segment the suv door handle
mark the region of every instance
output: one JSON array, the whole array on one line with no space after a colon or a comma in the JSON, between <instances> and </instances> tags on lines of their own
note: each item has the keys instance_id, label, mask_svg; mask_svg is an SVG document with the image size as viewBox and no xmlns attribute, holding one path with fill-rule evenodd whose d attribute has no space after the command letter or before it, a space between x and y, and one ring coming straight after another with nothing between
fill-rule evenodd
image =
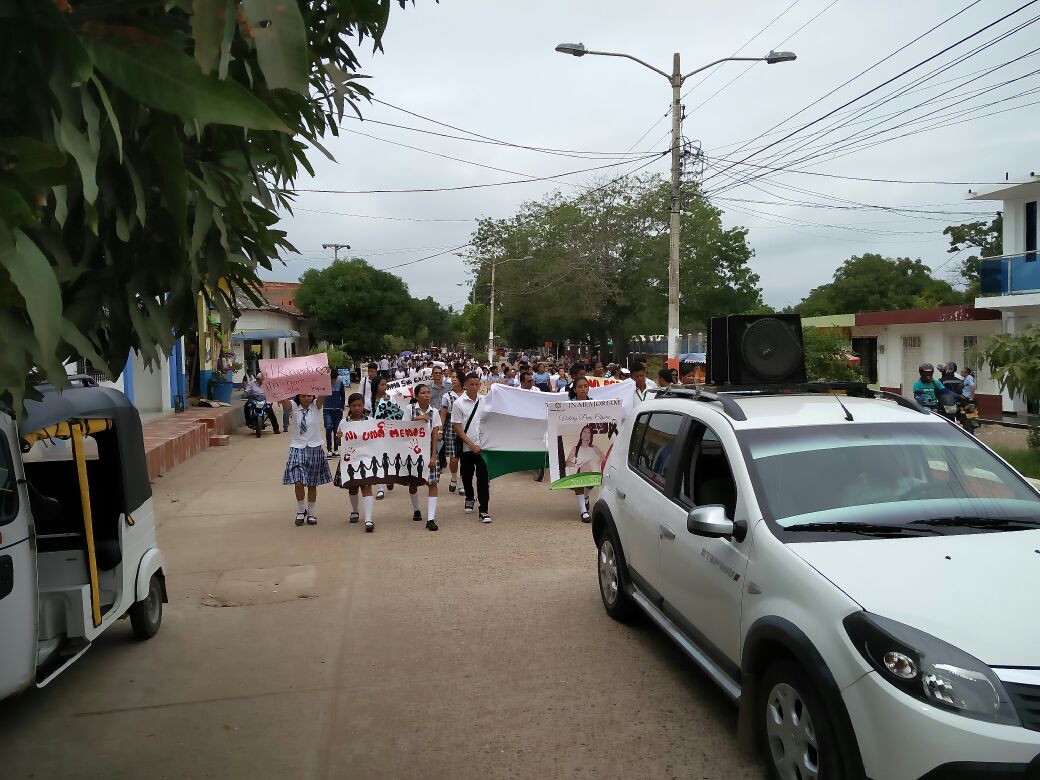
<instances>
[{"instance_id":1,"label":"suv door handle","mask_svg":"<svg viewBox=\"0 0 1040 780\"><path fill-rule=\"evenodd\" d=\"M659 527L661 534L661 538L667 540L675 540L675 532L671 528L666 525L660 525Z\"/></svg>"},{"instance_id":2,"label":"suv door handle","mask_svg":"<svg viewBox=\"0 0 1040 780\"><path fill-rule=\"evenodd\" d=\"M619 499L624 500L626 497L626 493L620 488L616 488L616 493Z\"/></svg>"}]
</instances>

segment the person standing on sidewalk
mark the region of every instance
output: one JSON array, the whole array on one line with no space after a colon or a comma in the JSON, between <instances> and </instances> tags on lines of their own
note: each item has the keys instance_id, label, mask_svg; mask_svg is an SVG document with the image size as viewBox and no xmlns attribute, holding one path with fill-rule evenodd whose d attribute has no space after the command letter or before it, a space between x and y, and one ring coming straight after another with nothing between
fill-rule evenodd
<instances>
[{"instance_id":1,"label":"person standing on sidewalk","mask_svg":"<svg viewBox=\"0 0 1040 780\"><path fill-rule=\"evenodd\" d=\"M343 416L346 391L346 384L344 378L337 373L332 383L330 395L325 397L322 408L328 456L331 459L339 456L339 447L337 431Z\"/></svg>"},{"instance_id":2,"label":"person standing on sidewalk","mask_svg":"<svg viewBox=\"0 0 1040 780\"><path fill-rule=\"evenodd\" d=\"M337 433L337 444L341 443L344 435L350 428L352 423L361 422L368 419L368 414L364 408L364 399L360 393L354 393L349 396L347 404L347 415L339 425ZM364 498L365 532L371 532L375 529L372 516L374 504L374 498L371 485L361 485L360 494ZM352 510L349 516L348 522L353 524L358 522L360 518L359 509L359 488L355 486L347 486Z\"/></svg>"},{"instance_id":3,"label":"person standing on sidewalk","mask_svg":"<svg viewBox=\"0 0 1040 780\"><path fill-rule=\"evenodd\" d=\"M300 394L289 400L282 400L283 410L288 410L291 417L291 438L289 452L283 475L283 485L294 485L298 508L295 520L295 526L318 524L315 512L317 486L331 482L332 478L322 447L323 442L320 401L313 396Z\"/></svg>"},{"instance_id":4,"label":"person standing on sidewalk","mask_svg":"<svg viewBox=\"0 0 1040 780\"><path fill-rule=\"evenodd\" d=\"M480 385L480 376L474 372L466 376L465 393L456 400L452 410L451 419L455 434L461 445L461 460L462 478L465 495L465 512L469 514L473 512L474 502L473 475L475 471L477 478L477 495L479 516L482 523L490 523L492 519L489 513L489 478L486 464L480 454L480 434L481 400L478 396Z\"/></svg>"},{"instance_id":5,"label":"person standing on sidewalk","mask_svg":"<svg viewBox=\"0 0 1040 780\"><path fill-rule=\"evenodd\" d=\"M439 411L432 406L429 386L425 384L417 384L414 395L417 403L412 406L411 420L416 421L426 420L430 422L430 449L427 454L428 469L427 474L428 496L426 530L435 531L439 529L435 521L440 467L437 456L441 427ZM408 487L413 509L413 521L422 521L422 516L419 508L418 485Z\"/></svg>"}]
</instances>

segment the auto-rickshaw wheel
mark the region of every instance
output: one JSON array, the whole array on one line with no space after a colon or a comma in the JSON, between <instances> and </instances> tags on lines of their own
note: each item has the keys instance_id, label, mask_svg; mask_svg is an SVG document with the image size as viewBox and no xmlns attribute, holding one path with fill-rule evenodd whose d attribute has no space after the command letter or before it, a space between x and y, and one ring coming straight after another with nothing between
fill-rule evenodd
<instances>
[{"instance_id":1,"label":"auto-rickshaw wheel","mask_svg":"<svg viewBox=\"0 0 1040 780\"><path fill-rule=\"evenodd\" d=\"M145 599L134 603L129 610L129 613L132 629L136 637L143 640L152 638L158 631L161 625L162 618L163 589L158 572L151 577L148 593Z\"/></svg>"}]
</instances>

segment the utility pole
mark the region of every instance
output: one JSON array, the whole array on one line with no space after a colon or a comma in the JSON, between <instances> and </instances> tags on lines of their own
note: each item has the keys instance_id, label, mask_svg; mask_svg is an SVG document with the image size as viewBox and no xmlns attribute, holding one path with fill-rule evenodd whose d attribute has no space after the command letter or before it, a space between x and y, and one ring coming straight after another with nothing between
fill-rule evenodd
<instances>
[{"instance_id":1,"label":"utility pole","mask_svg":"<svg viewBox=\"0 0 1040 780\"><path fill-rule=\"evenodd\" d=\"M679 341L679 276L681 209L680 171L681 167L681 126L682 118L681 89L685 81L692 76L724 62L735 61L765 61L768 65L796 60L795 53L784 51L770 51L765 57L746 57L734 56L717 59L684 75L680 70L680 53L673 54L673 69L671 74L653 66L639 58L626 53L589 50L581 43L562 43L555 47L555 51L577 57L588 54L629 59L668 79L672 87L672 117L670 235L668 280L668 329L667 340L668 367L678 369Z\"/></svg>"},{"instance_id":2,"label":"utility pole","mask_svg":"<svg viewBox=\"0 0 1040 780\"><path fill-rule=\"evenodd\" d=\"M338 251L341 249L351 249L350 244L340 243L323 243L322 246L323 249L327 249L332 248L334 251L334 262L338 261Z\"/></svg>"},{"instance_id":3,"label":"utility pole","mask_svg":"<svg viewBox=\"0 0 1040 780\"><path fill-rule=\"evenodd\" d=\"M670 222L668 284L668 323L667 327L668 349L668 368L678 370L679 315L679 273L680 251L681 209L680 169L681 161L681 126L682 116L681 93L683 78L680 66L680 53L673 53L672 90L671 175Z\"/></svg>"},{"instance_id":4,"label":"utility pole","mask_svg":"<svg viewBox=\"0 0 1040 780\"><path fill-rule=\"evenodd\" d=\"M494 334L495 298L495 271L497 263L493 257L491 263L491 290L489 320L489 333L488 356L489 364L493 365L495 361Z\"/></svg>"}]
</instances>

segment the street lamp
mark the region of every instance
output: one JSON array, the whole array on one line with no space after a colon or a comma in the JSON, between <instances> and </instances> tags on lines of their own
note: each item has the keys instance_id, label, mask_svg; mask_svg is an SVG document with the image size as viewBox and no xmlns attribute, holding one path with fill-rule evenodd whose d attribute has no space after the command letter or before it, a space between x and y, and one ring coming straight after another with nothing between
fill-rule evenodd
<instances>
[{"instance_id":1,"label":"street lamp","mask_svg":"<svg viewBox=\"0 0 1040 780\"><path fill-rule=\"evenodd\" d=\"M494 363L495 359L494 334L495 298L495 272L498 264L517 260L521 260L525 261L533 259L530 255L519 258L505 258L501 259L491 258L484 258L490 260L491 266L491 288L489 318L488 355L489 363ZM457 252L451 253L460 257L473 257Z\"/></svg>"},{"instance_id":2,"label":"street lamp","mask_svg":"<svg viewBox=\"0 0 1040 780\"><path fill-rule=\"evenodd\" d=\"M578 57L588 54L630 59L668 79L672 87L672 112L671 182L669 277L668 304L668 367L678 369L679 324L679 267L681 218L680 203L680 177L681 109L681 89L685 80L696 74L721 63L731 61L762 61L771 64L793 61L797 55L788 51L771 51L763 57L725 57L706 64L684 75L681 71L679 53L673 53L673 68L670 74L630 54L590 50L581 43L561 43L554 48L558 52Z\"/></svg>"}]
</instances>

